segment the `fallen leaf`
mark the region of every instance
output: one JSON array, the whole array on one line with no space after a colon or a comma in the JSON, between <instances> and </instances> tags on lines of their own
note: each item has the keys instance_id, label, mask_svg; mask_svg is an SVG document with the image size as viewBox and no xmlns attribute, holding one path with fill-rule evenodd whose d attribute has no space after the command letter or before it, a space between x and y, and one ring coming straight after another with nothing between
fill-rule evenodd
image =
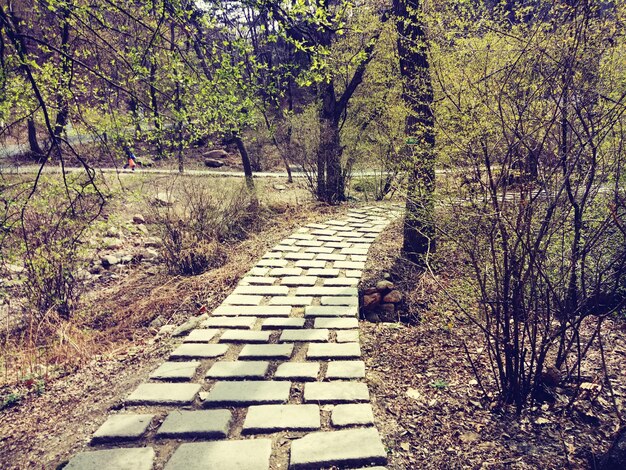
<instances>
[{"instance_id":1,"label":"fallen leaf","mask_svg":"<svg viewBox=\"0 0 626 470\"><path fill-rule=\"evenodd\" d=\"M478 433L472 432L470 432L472 431L461 434L459 438L462 442L466 443L470 443L476 441L480 439L480 435Z\"/></svg>"},{"instance_id":2,"label":"fallen leaf","mask_svg":"<svg viewBox=\"0 0 626 470\"><path fill-rule=\"evenodd\" d=\"M400 445L400 446L403 450L408 452L410 449L410 444L407 442L402 442Z\"/></svg>"},{"instance_id":3,"label":"fallen leaf","mask_svg":"<svg viewBox=\"0 0 626 470\"><path fill-rule=\"evenodd\" d=\"M535 424L540 425L546 424L550 424L552 421L548 419L542 417L535 419Z\"/></svg>"},{"instance_id":4,"label":"fallen leaf","mask_svg":"<svg viewBox=\"0 0 626 470\"><path fill-rule=\"evenodd\" d=\"M407 389L406 394L408 397L417 400L421 400L423 399L423 395L416 389L412 388L408 388L410 389Z\"/></svg>"}]
</instances>

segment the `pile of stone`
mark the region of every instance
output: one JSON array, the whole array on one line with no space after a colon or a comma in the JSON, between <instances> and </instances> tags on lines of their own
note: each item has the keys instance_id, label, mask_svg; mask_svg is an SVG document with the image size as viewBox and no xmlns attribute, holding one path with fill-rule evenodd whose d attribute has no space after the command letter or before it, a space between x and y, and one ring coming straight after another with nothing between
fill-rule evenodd
<instances>
[{"instance_id":1,"label":"pile of stone","mask_svg":"<svg viewBox=\"0 0 626 470\"><path fill-rule=\"evenodd\" d=\"M373 322L398 322L398 317L397 311L400 303L403 299L402 293L398 290L396 290L394 285L391 281L383 280L377 283L375 287L367 288L362 292L361 307L361 314L364 319Z\"/></svg>"}]
</instances>

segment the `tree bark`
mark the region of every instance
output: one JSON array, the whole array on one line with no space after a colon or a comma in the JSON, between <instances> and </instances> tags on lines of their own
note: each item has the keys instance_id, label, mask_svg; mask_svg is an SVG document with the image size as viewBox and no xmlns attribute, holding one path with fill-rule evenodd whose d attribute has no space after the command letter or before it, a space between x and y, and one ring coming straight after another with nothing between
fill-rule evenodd
<instances>
[{"instance_id":1,"label":"tree bark","mask_svg":"<svg viewBox=\"0 0 626 470\"><path fill-rule=\"evenodd\" d=\"M38 163L42 163L45 154L42 149L38 141L36 127L34 118L30 117L27 121L28 138L30 151L33 157Z\"/></svg>"},{"instance_id":2,"label":"tree bark","mask_svg":"<svg viewBox=\"0 0 626 470\"><path fill-rule=\"evenodd\" d=\"M251 190L254 190L254 185L252 169L248 153L244 144L244 143L239 135L235 133L233 135L233 139L240 153L242 160L246 182L247 187Z\"/></svg>"},{"instance_id":3,"label":"tree bark","mask_svg":"<svg viewBox=\"0 0 626 470\"><path fill-rule=\"evenodd\" d=\"M434 116L432 111L433 89L430 74L426 40L419 16L420 7L419 0L392 0L396 18L397 40L401 75L403 79L403 98L409 110L405 123L405 132L409 140L407 168L408 174L408 182L404 228L403 254L410 260L422 266L425 261L424 256L435 250L434 202L435 168L435 151Z\"/></svg>"}]
</instances>

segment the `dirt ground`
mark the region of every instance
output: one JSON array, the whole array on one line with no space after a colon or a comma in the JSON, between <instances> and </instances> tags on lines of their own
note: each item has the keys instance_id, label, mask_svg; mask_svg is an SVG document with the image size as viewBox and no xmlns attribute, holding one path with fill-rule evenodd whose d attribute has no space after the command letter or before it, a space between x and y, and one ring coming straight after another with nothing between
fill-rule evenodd
<instances>
[{"instance_id":1,"label":"dirt ground","mask_svg":"<svg viewBox=\"0 0 626 470\"><path fill-rule=\"evenodd\" d=\"M471 353L483 351L483 340L476 328L456 318L437 294L438 288L426 275L394 266L401 246L401 226L394 223L373 246L361 286L367 287L382 279L383 273L390 273L394 282L408 294L404 308L410 318L420 320L413 325L361 323L361 341L366 363L368 385L373 396L377 424L389 451L389 469L572 469L593 468L594 457L606 451L620 425L609 393L605 385L597 397L579 396L572 410L560 404L541 404L518 417L510 410L499 407L482 393L467 359L464 344ZM624 417L626 393L623 364L626 357L626 325L622 322L607 322L604 329L607 366L620 414ZM583 374L589 382L602 383L602 369L598 350L592 350L584 365ZM565 394L568 390L558 388L556 393Z\"/></svg>"}]
</instances>

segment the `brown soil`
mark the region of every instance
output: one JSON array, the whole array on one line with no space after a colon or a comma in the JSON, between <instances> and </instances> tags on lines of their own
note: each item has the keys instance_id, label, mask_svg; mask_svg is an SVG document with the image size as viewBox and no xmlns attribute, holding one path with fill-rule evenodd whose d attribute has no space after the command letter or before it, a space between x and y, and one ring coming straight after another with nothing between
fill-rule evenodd
<instances>
[{"instance_id":1,"label":"brown soil","mask_svg":"<svg viewBox=\"0 0 626 470\"><path fill-rule=\"evenodd\" d=\"M572 409L559 405L540 404L519 418L510 410L499 407L495 401L484 396L476 381L466 356L463 344L473 353L484 347L483 339L475 328L455 317L442 300L432 279L397 262L401 244L401 224L394 224L382 236L379 242L373 246L362 284L368 286L383 278L383 272L391 273L393 281L408 294L403 313L407 319L421 319L413 325L362 323L361 339L368 372L367 378L375 408L376 422L389 453L389 469L444 469L459 468L538 469L590 468L593 457L605 452L620 424L606 386L596 398L581 393ZM604 331L607 365L618 407L623 417L626 386L623 362L626 355L625 325L607 321ZM599 351L592 350L582 372L588 381L602 383L602 371ZM572 383L566 388L558 388L556 393L565 394L574 388ZM443 265L442 270L454 268Z\"/></svg>"}]
</instances>

